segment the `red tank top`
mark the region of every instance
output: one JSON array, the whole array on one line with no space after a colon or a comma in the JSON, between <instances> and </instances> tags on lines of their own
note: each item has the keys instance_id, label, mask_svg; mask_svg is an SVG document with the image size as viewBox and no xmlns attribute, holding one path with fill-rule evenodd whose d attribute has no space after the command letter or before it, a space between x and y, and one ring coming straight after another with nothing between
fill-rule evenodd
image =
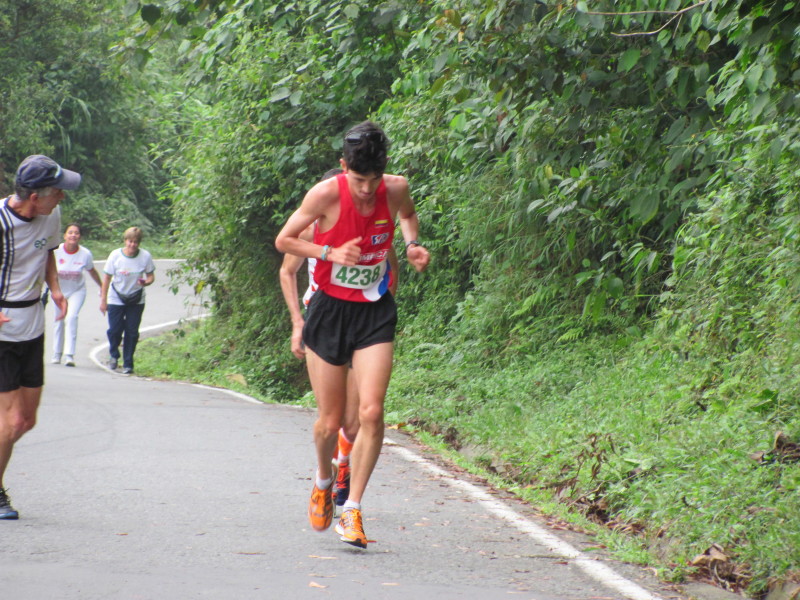
<instances>
[{"instance_id":1,"label":"red tank top","mask_svg":"<svg viewBox=\"0 0 800 600\"><path fill-rule=\"evenodd\" d=\"M356 237L361 237L361 256L356 266L346 266L328 261L317 261L314 274L314 278L319 288L330 296L344 300L360 302L373 302L381 298L388 290L392 275L387 257L392 244L395 227L388 208L386 184L382 180L376 191L376 202L373 212L368 216L361 215L354 205L349 189L346 174L339 174L337 178L339 189L340 215L336 223L330 230L322 233L315 224L314 243L321 245L339 246Z\"/></svg>"}]
</instances>

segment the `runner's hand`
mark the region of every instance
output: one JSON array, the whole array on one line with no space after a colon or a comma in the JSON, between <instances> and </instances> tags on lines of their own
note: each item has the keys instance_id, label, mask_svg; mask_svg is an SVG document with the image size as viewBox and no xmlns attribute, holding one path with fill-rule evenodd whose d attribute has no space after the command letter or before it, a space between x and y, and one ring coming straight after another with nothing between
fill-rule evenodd
<instances>
[{"instance_id":1,"label":"runner's hand","mask_svg":"<svg viewBox=\"0 0 800 600\"><path fill-rule=\"evenodd\" d=\"M331 250L328 255L328 260L335 263L350 266L355 266L360 258L361 254L361 249L358 244L363 238L359 236Z\"/></svg>"},{"instance_id":2,"label":"runner's hand","mask_svg":"<svg viewBox=\"0 0 800 600\"><path fill-rule=\"evenodd\" d=\"M430 261L430 254L422 245L414 245L406 250L407 258L410 264L419 272L425 271Z\"/></svg>"},{"instance_id":3,"label":"runner's hand","mask_svg":"<svg viewBox=\"0 0 800 600\"><path fill-rule=\"evenodd\" d=\"M66 315L68 308L68 302L66 298L62 293L51 290L51 297L57 309L55 321L63 320Z\"/></svg>"},{"instance_id":4,"label":"runner's hand","mask_svg":"<svg viewBox=\"0 0 800 600\"><path fill-rule=\"evenodd\" d=\"M5 323L10 321L11 319L7 317L8 316L4 313L0 312L0 326L1 326Z\"/></svg>"},{"instance_id":5,"label":"runner's hand","mask_svg":"<svg viewBox=\"0 0 800 600\"><path fill-rule=\"evenodd\" d=\"M293 327L291 339L291 350L295 357L301 360L305 358L305 350L302 341L302 327Z\"/></svg>"}]
</instances>

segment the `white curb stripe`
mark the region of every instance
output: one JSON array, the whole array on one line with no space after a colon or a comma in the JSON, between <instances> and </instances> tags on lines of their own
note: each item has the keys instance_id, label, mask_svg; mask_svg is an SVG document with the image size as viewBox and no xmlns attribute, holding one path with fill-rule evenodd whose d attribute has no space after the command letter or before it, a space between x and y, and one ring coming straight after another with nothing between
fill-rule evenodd
<instances>
[{"instance_id":1,"label":"white curb stripe","mask_svg":"<svg viewBox=\"0 0 800 600\"><path fill-rule=\"evenodd\" d=\"M513 511L510 507L498 501L482 489L468 482L459 479L402 446L389 444L390 449L399 454L406 460L419 465L433 474L438 476L451 485L467 493L483 505L487 510L515 527L549 549L554 556L570 560L594 579L623 594L626 599L635 600L663 600L658 596L653 594L617 573L601 562L581 552L566 542Z\"/></svg>"}]
</instances>

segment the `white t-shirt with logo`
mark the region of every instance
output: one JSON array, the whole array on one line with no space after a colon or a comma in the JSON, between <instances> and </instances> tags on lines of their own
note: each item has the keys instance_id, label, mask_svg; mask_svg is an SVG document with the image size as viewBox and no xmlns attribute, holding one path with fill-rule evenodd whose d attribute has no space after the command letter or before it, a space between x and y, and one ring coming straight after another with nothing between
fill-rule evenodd
<instances>
[{"instance_id":1,"label":"white t-shirt with logo","mask_svg":"<svg viewBox=\"0 0 800 600\"><path fill-rule=\"evenodd\" d=\"M77 250L72 254L67 251L62 243L54 252L60 287L63 294L68 297L77 291L86 287L84 273L84 271L90 271L94 266L92 253L86 248L82 246L78 246Z\"/></svg>"},{"instance_id":2,"label":"white t-shirt with logo","mask_svg":"<svg viewBox=\"0 0 800 600\"><path fill-rule=\"evenodd\" d=\"M104 272L112 277L112 283L114 287L109 289L107 304L119 305L124 304L114 289L115 288L121 293L127 295L132 294L142 288L136 281L155 271L155 266L150 253L146 250L140 249L135 257L127 257L121 249L115 249L109 256L104 267ZM143 292L139 304L143 304L145 300L145 293Z\"/></svg>"},{"instance_id":3,"label":"white t-shirt with logo","mask_svg":"<svg viewBox=\"0 0 800 600\"><path fill-rule=\"evenodd\" d=\"M40 215L31 219L23 217L10 208L7 199L0 201L0 300L14 302L40 299L45 278L47 259L50 251L58 248L61 226L61 213L59 205L48 215ZM20 309L0 307L0 311L11 320L0 325L0 341L22 342L32 340L44 334L44 311L41 301Z\"/></svg>"}]
</instances>

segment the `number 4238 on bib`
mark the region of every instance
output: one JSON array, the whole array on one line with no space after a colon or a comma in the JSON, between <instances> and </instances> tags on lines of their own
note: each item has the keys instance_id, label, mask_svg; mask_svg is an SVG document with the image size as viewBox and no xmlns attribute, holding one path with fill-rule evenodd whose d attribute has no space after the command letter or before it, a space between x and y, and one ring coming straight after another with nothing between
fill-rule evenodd
<instances>
[{"instance_id":1,"label":"number 4238 on bib","mask_svg":"<svg viewBox=\"0 0 800 600\"><path fill-rule=\"evenodd\" d=\"M339 286L354 289L359 289L363 290L371 288L379 282L385 274L387 267L387 261L385 260L375 265L364 265L348 266L337 264L332 264L331 278L331 282Z\"/></svg>"}]
</instances>

